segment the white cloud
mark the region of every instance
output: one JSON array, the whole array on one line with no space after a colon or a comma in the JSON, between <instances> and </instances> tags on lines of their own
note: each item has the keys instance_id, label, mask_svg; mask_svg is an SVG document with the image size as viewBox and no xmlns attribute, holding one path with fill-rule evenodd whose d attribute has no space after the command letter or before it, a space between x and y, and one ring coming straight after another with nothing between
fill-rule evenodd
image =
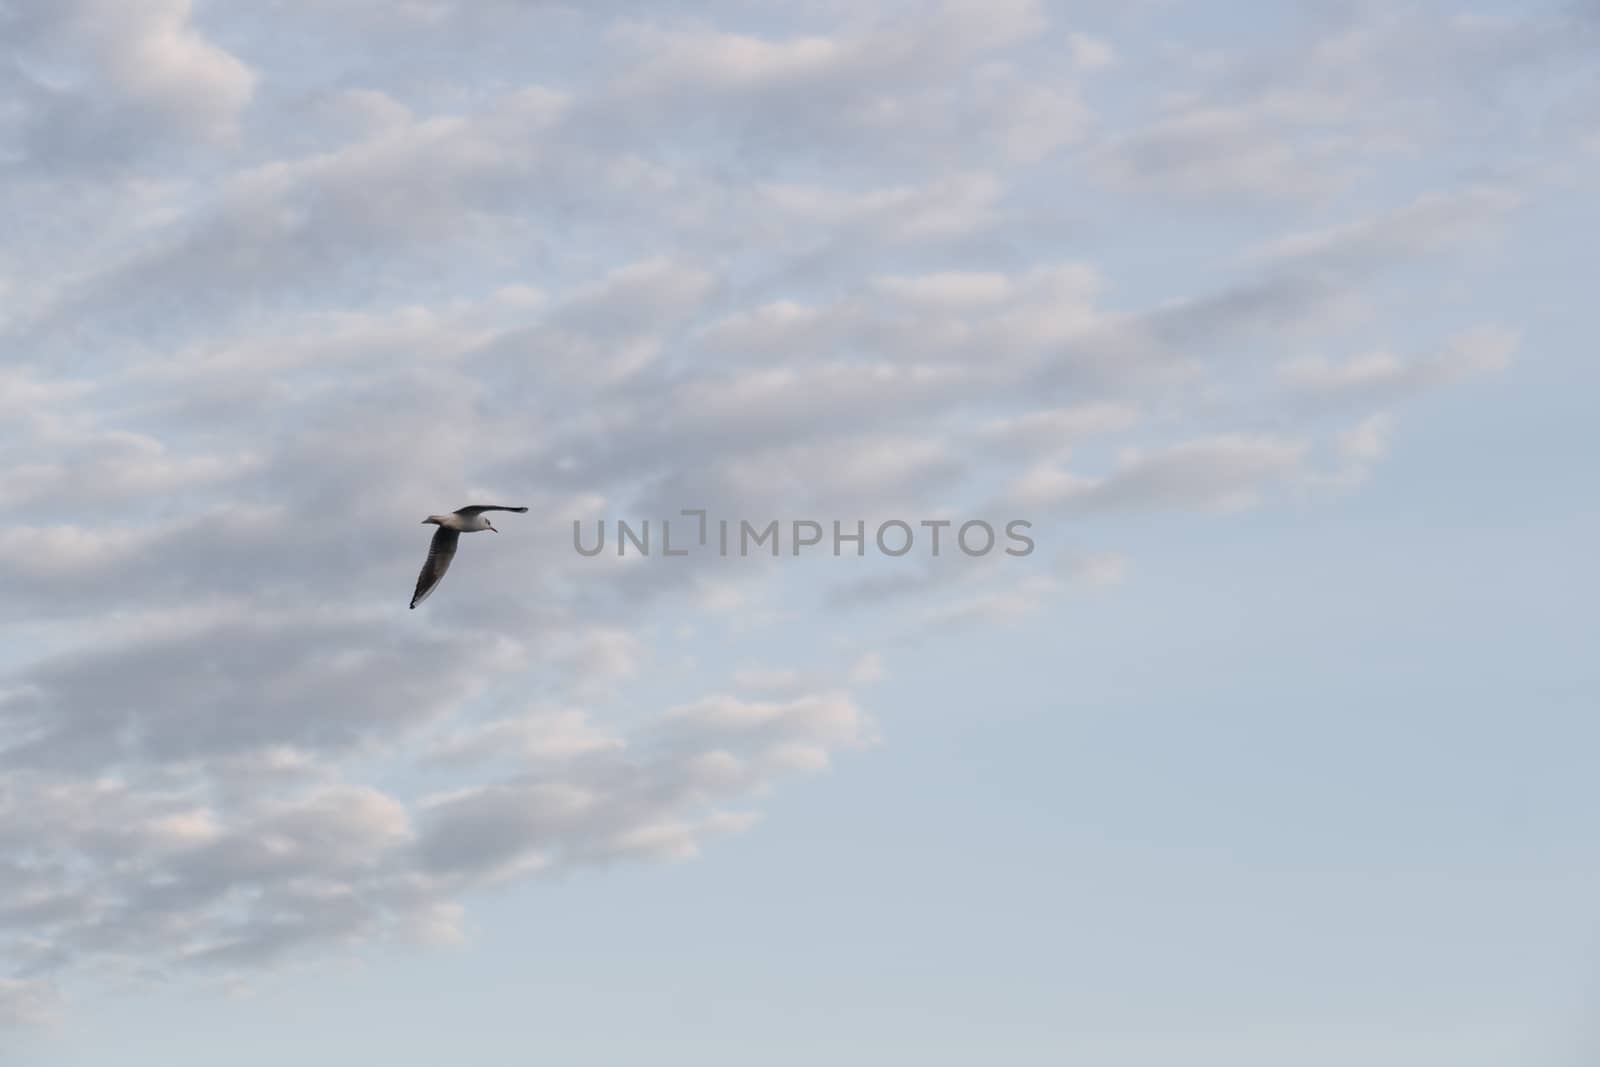
<instances>
[{"instance_id":1,"label":"white cloud","mask_svg":"<svg viewBox=\"0 0 1600 1067\"><path fill-rule=\"evenodd\" d=\"M216 44L196 25L191 0L159 0L133 5L107 0L20 1L1 13L17 46L26 46L36 61L20 68L16 98L24 113L24 154L33 164L77 171L135 158L171 138L223 144L236 139L242 114L253 98L259 77L243 60Z\"/></svg>"},{"instance_id":2,"label":"white cloud","mask_svg":"<svg viewBox=\"0 0 1600 1067\"><path fill-rule=\"evenodd\" d=\"M1028 412L992 420L979 427L979 438L1004 448L1023 448L1036 455L1064 454L1073 443L1083 438L1126 430L1138 421L1138 412L1125 404L1098 403Z\"/></svg>"},{"instance_id":3,"label":"white cloud","mask_svg":"<svg viewBox=\"0 0 1600 1067\"><path fill-rule=\"evenodd\" d=\"M1115 49L1105 40L1080 32L1072 32L1067 35L1068 52L1075 67L1085 72L1090 73L1106 70L1114 66L1117 60Z\"/></svg>"},{"instance_id":4,"label":"white cloud","mask_svg":"<svg viewBox=\"0 0 1600 1067\"><path fill-rule=\"evenodd\" d=\"M1004 275L992 272L946 272L937 274L918 276L891 276L874 279L874 285L887 296L915 305L925 305L942 310L960 310L965 308L990 306L1005 301L1012 293L1012 281Z\"/></svg>"},{"instance_id":5,"label":"white cloud","mask_svg":"<svg viewBox=\"0 0 1600 1067\"><path fill-rule=\"evenodd\" d=\"M1520 341L1516 333L1500 326L1483 326L1457 336L1436 354L1408 361L1388 352L1374 352L1334 364L1318 357L1306 357L1285 363L1280 369L1280 377L1293 392L1322 401L1349 400L1388 402L1428 388L1445 385L1475 374L1495 372L1506 368Z\"/></svg>"},{"instance_id":6,"label":"white cloud","mask_svg":"<svg viewBox=\"0 0 1600 1067\"><path fill-rule=\"evenodd\" d=\"M79 24L90 27L101 40L102 57L113 83L131 95L172 116L208 138L233 135L240 111L249 103L257 77L243 62L206 39L193 25L191 0L161 0L133 5L97 0L84 4L78 13Z\"/></svg>"},{"instance_id":7,"label":"white cloud","mask_svg":"<svg viewBox=\"0 0 1600 1067\"><path fill-rule=\"evenodd\" d=\"M848 677L853 684L869 684L881 681L888 677L882 654L875 652L868 652L863 655L850 670Z\"/></svg>"},{"instance_id":8,"label":"white cloud","mask_svg":"<svg viewBox=\"0 0 1600 1067\"><path fill-rule=\"evenodd\" d=\"M441 741L433 755L439 762L452 763L503 758L519 759L526 762L561 761L618 749L625 744L622 739L590 722L585 712L575 709L556 711L533 711L515 718L496 720L464 731Z\"/></svg>"},{"instance_id":9,"label":"white cloud","mask_svg":"<svg viewBox=\"0 0 1600 1067\"><path fill-rule=\"evenodd\" d=\"M819 36L770 41L746 35L727 33L694 34L665 31L636 24L622 29L620 37L650 58L635 76L634 89L642 94L695 88L721 92L744 92L828 80L864 62L864 49L854 43Z\"/></svg>"},{"instance_id":10,"label":"white cloud","mask_svg":"<svg viewBox=\"0 0 1600 1067\"><path fill-rule=\"evenodd\" d=\"M1287 261L1357 269L1371 262L1387 262L1450 249L1480 236L1519 204L1518 196L1508 190L1492 188L1471 188L1455 192L1426 194L1403 207L1341 226L1277 239L1253 251L1256 259Z\"/></svg>"},{"instance_id":11,"label":"white cloud","mask_svg":"<svg viewBox=\"0 0 1600 1067\"><path fill-rule=\"evenodd\" d=\"M1056 560L1057 568L1070 579L1094 587L1107 587L1119 584L1125 579L1128 569L1128 559L1119 553L1093 552L1067 549L1062 551Z\"/></svg>"},{"instance_id":12,"label":"white cloud","mask_svg":"<svg viewBox=\"0 0 1600 1067\"><path fill-rule=\"evenodd\" d=\"M859 92L874 84L895 84L910 75L946 71L973 56L1036 34L1047 24L1042 8L1035 0L993 0L987 4L966 0L944 0L908 25L898 21L838 35L805 35L773 40L740 33L668 30L646 24L625 24L615 32L619 40L648 58L626 83L633 92L652 95L695 90L733 94L787 90Z\"/></svg>"},{"instance_id":13,"label":"white cloud","mask_svg":"<svg viewBox=\"0 0 1600 1067\"><path fill-rule=\"evenodd\" d=\"M1111 511L1169 508L1209 511L1230 511L1256 504L1263 490L1287 479L1298 470L1310 447L1304 440L1263 435L1225 434L1194 440L1144 453L1126 453L1111 473L1098 478L1061 475L1050 481L1039 471L1018 488L1024 499L1079 515Z\"/></svg>"},{"instance_id":14,"label":"white cloud","mask_svg":"<svg viewBox=\"0 0 1600 1067\"><path fill-rule=\"evenodd\" d=\"M903 185L858 192L842 191L825 186L777 183L765 187L759 192L776 210L814 225L843 226L855 224L879 230L892 240L907 241L954 236L975 232L994 220L1003 187L997 178L983 171L939 178L922 185Z\"/></svg>"},{"instance_id":15,"label":"white cloud","mask_svg":"<svg viewBox=\"0 0 1600 1067\"><path fill-rule=\"evenodd\" d=\"M1325 465L1300 472L1300 481L1303 488L1315 492L1349 492L1359 489L1369 481L1375 468L1390 452L1396 419L1390 412L1376 412L1336 431L1328 442L1329 459Z\"/></svg>"},{"instance_id":16,"label":"white cloud","mask_svg":"<svg viewBox=\"0 0 1600 1067\"><path fill-rule=\"evenodd\" d=\"M668 710L638 737L570 764L563 778L549 771L424 799L420 811L425 830L418 844L424 871L447 882L502 878L512 871L543 870L562 865L606 862L616 858L679 859L692 855L701 837L743 829L751 820L749 813L717 806L764 788L776 776L824 769L828 750L868 743L876 736L870 723L846 695L803 697L786 703L748 702L720 695Z\"/></svg>"},{"instance_id":17,"label":"white cloud","mask_svg":"<svg viewBox=\"0 0 1600 1067\"><path fill-rule=\"evenodd\" d=\"M628 739L598 731L578 712L541 713L495 722L443 739L430 756L444 766L505 759L529 769L497 784L471 786L409 804L373 788L329 780L260 777L267 767L256 767L255 788L235 791L220 777L212 783L157 775L145 781L68 777L34 771L11 775L12 788L0 802L0 840L12 854L31 841L31 859L9 877L0 904L0 937L26 930L46 938L41 962L79 959L112 968L157 962L230 971L312 951L325 942L374 937L413 938L433 943L459 936L455 893L511 874L626 858L675 859L691 854L702 838L739 830L754 821L749 811L721 806L767 787L778 776L825 767L828 751L871 741L871 724L846 696L836 695L768 705L715 697L667 713ZM7 978L0 987L10 1018L32 1018L49 1006L44 987Z\"/></svg>"},{"instance_id":18,"label":"white cloud","mask_svg":"<svg viewBox=\"0 0 1600 1067\"><path fill-rule=\"evenodd\" d=\"M1392 417L1384 412L1367 417L1349 429L1341 432L1337 438L1337 447L1341 456L1358 463L1369 464L1383 458L1387 454L1393 423Z\"/></svg>"},{"instance_id":19,"label":"white cloud","mask_svg":"<svg viewBox=\"0 0 1600 1067\"><path fill-rule=\"evenodd\" d=\"M1521 136L1512 108L1499 108L1492 85L1507 91L1543 63L1572 54L1560 21L1537 16L1507 21L1452 19L1426 4L1377 9L1361 3L1330 7L1323 18L1296 20L1256 48L1205 48L1177 39L1162 57L1145 59L1138 72L1161 82L1165 91L1146 98L1153 106L1127 129L1110 130L1091 155L1096 174L1107 186L1132 196L1164 196L1237 205L1256 199L1274 206L1325 203L1386 169L1400 173L1433 145L1444 151L1473 135L1503 151Z\"/></svg>"}]
</instances>

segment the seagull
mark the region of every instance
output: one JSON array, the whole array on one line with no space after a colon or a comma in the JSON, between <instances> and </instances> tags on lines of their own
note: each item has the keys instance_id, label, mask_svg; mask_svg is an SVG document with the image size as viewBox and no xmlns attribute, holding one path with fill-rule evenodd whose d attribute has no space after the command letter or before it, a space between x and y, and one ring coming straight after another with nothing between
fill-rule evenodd
<instances>
[{"instance_id":1,"label":"seagull","mask_svg":"<svg viewBox=\"0 0 1600 1067\"><path fill-rule=\"evenodd\" d=\"M428 555L420 573L410 607L414 609L433 592L449 567L455 553L460 533L487 530L498 532L485 516L484 512L499 511L525 513L529 510L527 506L517 507L490 505L473 505L460 508L448 515L429 515L421 524L436 524L439 528L432 537Z\"/></svg>"}]
</instances>

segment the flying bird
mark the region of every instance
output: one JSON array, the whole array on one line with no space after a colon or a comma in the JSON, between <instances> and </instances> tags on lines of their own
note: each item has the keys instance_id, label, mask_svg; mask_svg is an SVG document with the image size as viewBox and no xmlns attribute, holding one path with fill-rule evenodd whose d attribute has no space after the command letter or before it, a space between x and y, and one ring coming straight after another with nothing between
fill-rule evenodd
<instances>
[{"instance_id":1,"label":"flying bird","mask_svg":"<svg viewBox=\"0 0 1600 1067\"><path fill-rule=\"evenodd\" d=\"M448 569L456 551L460 533L487 530L498 532L483 513L494 511L525 513L529 510L527 506L517 507L490 505L474 505L460 508L448 515L429 515L422 524L434 524L439 527L432 538L428 555L420 573L410 606L413 610L432 593Z\"/></svg>"}]
</instances>

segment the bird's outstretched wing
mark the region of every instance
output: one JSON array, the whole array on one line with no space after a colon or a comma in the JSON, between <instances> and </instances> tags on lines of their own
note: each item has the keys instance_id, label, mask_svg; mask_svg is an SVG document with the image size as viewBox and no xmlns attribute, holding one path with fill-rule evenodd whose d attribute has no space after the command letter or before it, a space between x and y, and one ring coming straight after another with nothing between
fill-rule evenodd
<instances>
[{"instance_id":1,"label":"bird's outstretched wing","mask_svg":"<svg viewBox=\"0 0 1600 1067\"><path fill-rule=\"evenodd\" d=\"M503 511L519 513L526 513L529 509L525 506L517 507L493 505L473 505L457 509L454 514L467 517L475 516L484 512L493 511Z\"/></svg>"},{"instance_id":2,"label":"bird's outstretched wing","mask_svg":"<svg viewBox=\"0 0 1600 1067\"><path fill-rule=\"evenodd\" d=\"M410 606L413 609L430 595L448 569L456 551L459 535L458 531L441 526L433 535L427 558L421 570Z\"/></svg>"}]
</instances>

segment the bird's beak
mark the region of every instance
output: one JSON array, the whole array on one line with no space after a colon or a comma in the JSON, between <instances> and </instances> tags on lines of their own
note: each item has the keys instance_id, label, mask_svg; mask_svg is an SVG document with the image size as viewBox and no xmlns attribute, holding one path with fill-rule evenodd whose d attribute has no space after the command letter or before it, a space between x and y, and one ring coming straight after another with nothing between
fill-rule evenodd
<instances>
[{"instance_id":1,"label":"bird's beak","mask_svg":"<svg viewBox=\"0 0 1600 1067\"><path fill-rule=\"evenodd\" d=\"M498 532L497 528L490 526L489 525L488 529L492 532Z\"/></svg>"}]
</instances>

